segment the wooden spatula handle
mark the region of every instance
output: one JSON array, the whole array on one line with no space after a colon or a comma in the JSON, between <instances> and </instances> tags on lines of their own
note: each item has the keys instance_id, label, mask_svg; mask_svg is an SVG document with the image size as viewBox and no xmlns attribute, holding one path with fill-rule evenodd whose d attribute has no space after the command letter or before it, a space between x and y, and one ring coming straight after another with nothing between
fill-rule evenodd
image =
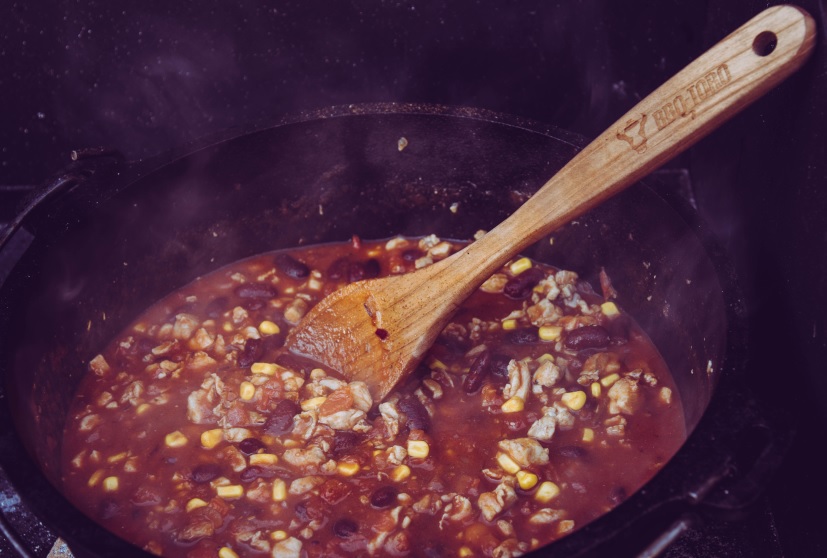
<instances>
[{"instance_id":1,"label":"wooden spatula handle","mask_svg":"<svg viewBox=\"0 0 827 558\"><path fill-rule=\"evenodd\" d=\"M806 12L793 6L781 5L765 10L717 44L640 102L583 150L510 217L480 240L467 256L473 257L474 252L482 256L477 264L481 277L487 276L512 255L644 176L691 145L773 87L803 64L815 43L815 23Z\"/></svg>"}]
</instances>

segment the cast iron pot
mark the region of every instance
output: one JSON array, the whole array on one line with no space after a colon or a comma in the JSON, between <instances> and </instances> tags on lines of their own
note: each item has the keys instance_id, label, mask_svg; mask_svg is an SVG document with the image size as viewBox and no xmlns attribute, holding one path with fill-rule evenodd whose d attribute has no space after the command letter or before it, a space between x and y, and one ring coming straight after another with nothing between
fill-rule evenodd
<instances>
[{"instance_id":1,"label":"cast iron pot","mask_svg":"<svg viewBox=\"0 0 827 558\"><path fill-rule=\"evenodd\" d=\"M303 115L241 135L230 133L154 160L130 164L106 150L75 153L77 161L53 180L26 206L0 242L3 259L17 263L0 276L0 464L26 504L80 556L149 556L86 518L61 495L60 440L69 403L91 357L148 305L194 278L241 258L278 248L349 239L354 234L367 239L435 233L446 238L465 239L500 222L577 152L583 140L565 132L479 111L430 106L373 105L344 107ZM609 546L613 556L655 555L700 516L741 509L752 500L782 454L785 431L768 423L740 386L746 369L742 304L729 269L680 199L667 201L649 187L638 184L529 249L527 256L578 272L594 285L603 266L620 292L618 302L636 318L657 345L674 374L685 409L689 441L656 477L613 511L535 554L553 557L603 555Z\"/></svg>"}]
</instances>

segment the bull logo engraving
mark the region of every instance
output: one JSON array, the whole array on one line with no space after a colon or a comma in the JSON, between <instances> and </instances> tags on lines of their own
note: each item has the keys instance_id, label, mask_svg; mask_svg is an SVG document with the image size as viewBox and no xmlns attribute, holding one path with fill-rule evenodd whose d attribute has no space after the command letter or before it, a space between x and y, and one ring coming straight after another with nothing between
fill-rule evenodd
<instances>
[{"instance_id":1,"label":"bull logo engraving","mask_svg":"<svg viewBox=\"0 0 827 558\"><path fill-rule=\"evenodd\" d=\"M623 128L617 132L617 139L625 141L629 144L632 149L639 153L643 153L647 147L647 139L645 129L645 125L647 118L647 114L641 114L640 119L629 120Z\"/></svg>"}]
</instances>

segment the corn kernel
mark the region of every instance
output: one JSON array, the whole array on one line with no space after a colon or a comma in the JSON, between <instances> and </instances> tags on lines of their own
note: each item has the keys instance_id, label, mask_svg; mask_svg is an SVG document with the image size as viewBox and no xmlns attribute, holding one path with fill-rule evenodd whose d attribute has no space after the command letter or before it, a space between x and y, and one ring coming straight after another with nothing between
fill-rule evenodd
<instances>
[{"instance_id":1,"label":"corn kernel","mask_svg":"<svg viewBox=\"0 0 827 558\"><path fill-rule=\"evenodd\" d=\"M211 449L218 445L223 439L223 429L212 429L203 432L200 437L201 445L207 449Z\"/></svg>"},{"instance_id":2,"label":"corn kernel","mask_svg":"<svg viewBox=\"0 0 827 558\"><path fill-rule=\"evenodd\" d=\"M581 391L572 392L564 393L561 397L562 402L568 407L572 410L579 410L585 405L586 401L586 396L585 392Z\"/></svg>"},{"instance_id":3,"label":"corn kernel","mask_svg":"<svg viewBox=\"0 0 827 558\"><path fill-rule=\"evenodd\" d=\"M142 415L146 412L152 407L149 403L141 403L136 409L136 414L138 415Z\"/></svg>"},{"instance_id":4,"label":"corn kernel","mask_svg":"<svg viewBox=\"0 0 827 558\"><path fill-rule=\"evenodd\" d=\"M265 453L258 454L251 454L249 457L249 465L263 466L274 465L278 463L278 458L275 454Z\"/></svg>"},{"instance_id":5,"label":"corn kernel","mask_svg":"<svg viewBox=\"0 0 827 558\"><path fill-rule=\"evenodd\" d=\"M177 448L182 447L186 445L188 441L185 435L179 431L175 431L170 433L165 436L165 443L168 447L173 448Z\"/></svg>"},{"instance_id":6,"label":"corn kernel","mask_svg":"<svg viewBox=\"0 0 827 558\"><path fill-rule=\"evenodd\" d=\"M409 456L416 458L424 459L428 457L430 448L428 443L423 440L409 440L407 444L407 451Z\"/></svg>"},{"instance_id":7,"label":"corn kernel","mask_svg":"<svg viewBox=\"0 0 827 558\"><path fill-rule=\"evenodd\" d=\"M466 546L462 546L459 550L457 555L461 558L468 558L472 556L473 556L473 550L470 548Z\"/></svg>"},{"instance_id":8,"label":"corn kernel","mask_svg":"<svg viewBox=\"0 0 827 558\"><path fill-rule=\"evenodd\" d=\"M584 428L583 433L582 440L585 442L592 442L594 439L594 433L593 429L589 428Z\"/></svg>"},{"instance_id":9,"label":"corn kernel","mask_svg":"<svg viewBox=\"0 0 827 558\"><path fill-rule=\"evenodd\" d=\"M539 502L545 504L556 498L560 493L560 488L554 483L550 481L543 481L535 493L534 498Z\"/></svg>"},{"instance_id":10,"label":"corn kernel","mask_svg":"<svg viewBox=\"0 0 827 558\"><path fill-rule=\"evenodd\" d=\"M503 413L508 413L519 412L524 410L525 402L521 397L517 396L513 396L502 404L501 409Z\"/></svg>"},{"instance_id":11,"label":"corn kernel","mask_svg":"<svg viewBox=\"0 0 827 558\"><path fill-rule=\"evenodd\" d=\"M614 302L608 301L601 304L601 312L606 316L610 318L616 317L620 314L619 310Z\"/></svg>"},{"instance_id":12,"label":"corn kernel","mask_svg":"<svg viewBox=\"0 0 827 558\"><path fill-rule=\"evenodd\" d=\"M505 453L499 452L496 457L497 462L502 469L508 473L512 474L516 474L521 468L509 455Z\"/></svg>"},{"instance_id":13,"label":"corn kernel","mask_svg":"<svg viewBox=\"0 0 827 558\"><path fill-rule=\"evenodd\" d=\"M231 499L240 498L244 493L244 488L240 485L225 485L216 487L216 495L224 499Z\"/></svg>"},{"instance_id":14,"label":"corn kernel","mask_svg":"<svg viewBox=\"0 0 827 558\"><path fill-rule=\"evenodd\" d=\"M97 485L103 479L105 472L102 470L96 470L90 477L87 483L89 487L93 487Z\"/></svg>"},{"instance_id":15,"label":"corn kernel","mask_svg":"<svg viewBox=\"0 0 827 558\"><path fill-rule=\"evenodd\" d=\"M270 538L275 541L281 541L287 538L288 536L287 532L286 532L282 530L278 530L271 533Z\"/></svg>"},{"instance_id":16,"label":"corn kernel","mask_svg":"<svg viewBox=\"0 0 827 558\"><path fill-rule=\"evenodd\" d=\"M254 397L255 393L255 386L251 382L245 381L240 384L239 393L240 398L245 401L250 401Z\"/></svg>"},{"instance_id":17,"label":"corn kernel","mask_svg":"<svg viewBox=\"0 0 827 558\"><path fill-rule=\"evenodd\" d=\"M591 395L596 398L600 396L601 394L601 386L599 382L593 382L590 386Z\"/></svg>"},{"instance_id":18,"label":"corn kernel","mask_svg":"<svg viewBox=\"0 0 827 558\"><path fill-rule=\"evenodd\" d=\"M273 482L272 491L272 500L276 502L281 502L286 500L287 494L287 487L285 481L281 479L277 479Z\"/></svg>"},{"instance_id":19,"label":"corn kernel","mask_svg":"<svg viewBox=\"0 0 827 558\"><path fill-rule=\"evenodd\" d=\"M218 553L218 558L238 558L238 554L235 551L228 547L222 547Z\"/></svg>"},{"instance_id":20,"label":"corn kernel","mask_svg":"<svg viewBox=\"0 0 827 558\"><path fill-rule=\"evenodd\" d=\"M301 408L303 411L316 410L328 399L324 396L319 396L308 399L301 402Z\"/></svg>"},{"instance_id":21,"label":"corn kernel","mask_svg":"<svg viewBox=\"0 0 827 558\"><path fill-rule=\"evenodd\" d=\"M266 320L261 322L258 328L261 334L268 335L274 335L280 333L280 327L276 323Z\"/></svg>"},{"instance_id":22,"label":"corn kernel","mask_svg":"<svg viewBox=\"0 0 827 558\"><path fill-rule=\"evenodd\" d=\"M522 257L511 264L509 268L510 272L514 275L518 275L532 267L532 263L530 259L526 257Z\"/></svg>"},{"instance_id":23,"label":"corn kernel","mask_svg":"<svg viewBox=\"0 0 827 558\"><path fill-rule=\"evenodd\" d=\"M109 476L111 477L106 477L103 481L103 489L108 492L114 492L118 490L119 486L119 481L118 477L114 476Z\"/></svg>"},{"instance_id":24,"label":"corn kernel","mask_svg":"<svg viewBox=\"0 0 827 558\"><path fill-rule=\"evenodd\" d=\"M537 475L528 471L521 470L516 473L516 477L519 485L523 490L529 490L536 486L539 480Z\"/></svg>"},{"instance_id":25,"label":"corn kernel","mask_svg":"<svg viewBox=\"0 0 827 558\"><path fill-rule=\"evenodd\" d=\"M277 364L272 363L256 362L251 365L251 372L254 374L259 374L264 375L271 376L275 375L278 370Z\"/></svg>"},{"instance_id":26,"label":"corn kernel","mask_svg":"<svg viewBox=\"0 0 827 558\"><path fill-rule=\"evenodd\" d=\"M600 384L604 387L609 387L615 383L620 377L618 373L613 373L600 379Z\"/></svg>"},{"instance_id":27,"label":"corn kernel","mask_svg":"<svg viewBox=\"0 0 827 558\"><path fill-rule=\"evenodd\" d=\"M434 369L447 370L447 366L441 361L438 359L434 358L433 357L428 364L429 368Z\"/></svg>"},{"instance_id":28,"label":"corn kernel","mask_svg":"<svg viewBox=\"0 0 827 558\"><path fill-rule=\"evenodd\" d=\"M337 464L337 471L340 475L345 476L352 476L356 474L360 469L359 464L354 462L341 462Z\"/></svg>"},{"instance_id":29,"label":"corn kernel","mask_svg":"<svg viewBox=\"0 0 827 558\"><path fill-rule=\"evenodd\" d=\"M538 363L542 363L547 361L554 362L555 362L555 360L554 356L548 353L544 353L544 354L537 358L536 360Z\"/></svg>"},{"instance_id":30,"label":"corn kernel","mask_svg":"<svg viewBox=\"0 0 827 558\"><path fill-rule=\"evenodd\" d=\"M502 325L503 330L513 330L517 328L517 320L512 318L508 318L510 319L503 320Z\"/></svg>"},{"instance_id":31,"label":"corn kernel","mask_svg":"<svg viewBox=\"0 0 827 558\"><path fill-rule=\"evenodd\" d=\"M559 339L562 333L562 326L553 326L547 325L545 326L541 326L538 331L538 335L541 340L548 341L555 341Z\"/></svg>"},{"instance_id":32,"label":"corn kernel","mask_svg":"<svg viewBox=\"0 0 827 558\"><path fill-rule=\"evenodd\" d=\"M117 454L115 454L107 458L107 462L111 464L117 463L123 461L128 456L128 452L121 452Z\"/></svg>"},{"instance_id":33,"label":"corn kernel","mask_svg":"<svg viewBox=\"0 0 827 558\"><path fill-rule=\"evenodd\" d=\"M229 322L224 322L222 326L222 328L225 332L229 333L233 332L234 328L232 324Z\"/></svg>"},{"instance_id":34,"label":"corn kernel","mask_svg":"<svg viewBox=\"0 0 827 558\"><path fill-rule=\"evenodd\" d=\"M575 525L575 521L568 519L562 520L558 523L558 529L557 527L558 534L562 535L567 533L573 530Z\"/></svg>"},{"instance_id":35,"label":"corn kernel","mask_svg":"<svg viewBox=\"0 0 827 558\"><path fill-rule=\"evenodd\" d=\"M207 506L207 502L199 498L191 498L187 503L185 507L186 511L190 512L196 509Z\"/></svg>"},{"instance_id":36,"label":"corn kernel","mask_svg":"<svg viewBox=\"0 0 827 558\"><path fill-rule=\"evenodd\" d=\"M411 468L404 464L401 464L394 468L390 475L391 480L395 482L401 482L407 479L411 474Z\"/></svg>"}]
</instances>

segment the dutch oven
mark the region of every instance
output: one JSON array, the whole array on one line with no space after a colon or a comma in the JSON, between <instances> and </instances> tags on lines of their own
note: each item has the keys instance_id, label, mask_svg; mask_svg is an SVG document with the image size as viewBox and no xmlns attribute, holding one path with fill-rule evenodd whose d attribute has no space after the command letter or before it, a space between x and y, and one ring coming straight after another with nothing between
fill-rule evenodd
<instances>
[{"instance_id":1,"label":"dutch oven","mask_svg":"<svg viewBox=\"0 0 827 558\"><path fill-rule=\"evenodd\" d=\"M477 110L415 105L358 105L305 114L243 132L233 131L152 160L128 163L115 152L94 149L74 153L76 161L53 179L29 202L0 241L1 258L16 263L0 283L0 464L26 504L80 556L147 556L82 515L60 494L61 433L72 396L92 357L149 304L203 274L241 258L276 249L360 237L370 239L435 233L444 238L465 239L502 221L579 150L585 141L561 130ZM668 362L682 397L689 440L659 474L617 508L535 554L549 557L603 555L654 555L699 517L738 511L751 502L783 454L787 431L767 421L743 386L747 373L743 308L731 269L684 199L639 183L529 248L526 256L577 272L594 285L603 266L619 292L618 303L636 318Z\"/></svg>"}]
</instances>

